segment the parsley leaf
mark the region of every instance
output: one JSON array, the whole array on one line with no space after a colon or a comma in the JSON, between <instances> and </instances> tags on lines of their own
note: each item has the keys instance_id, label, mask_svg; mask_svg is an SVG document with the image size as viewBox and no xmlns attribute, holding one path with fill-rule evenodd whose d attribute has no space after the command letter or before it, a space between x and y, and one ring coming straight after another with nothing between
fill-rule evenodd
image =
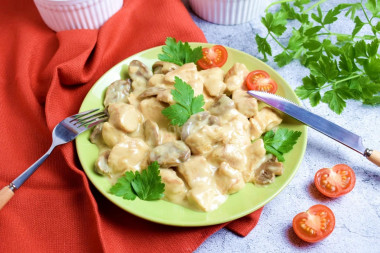
<instances>
[{"instance_id":1,"label":"parsley leaf","mask_svg":"<svg viewBox=\"0 0 380 253\"><path fill-rule=\"evenodd\" d=\"M293 149L293 147L296 143L302 132L298 131L293 131L285 128L281 128L274 132L273 130L269 131L265 134L263 138L264 144L265 150L266 148L267 153L271 153L277 157L278 161L282 162L286 161L283 155Z\"/></svg>"},{"instance_id":2,"label":"parsley leaf","mask_svg":"<svg viewBox=\"0 0 380 253\"><path fill-rule=\"evenodd\" d=\"M163 197L163 195L165 188L165 184L161 180L159 173L159 164L155 161L149 165L147 169L143 170L141 173L137 171L134 173L130 171L126 172L123 176L118 179L117 183L113 185L110 189L110 193L125 198L123 199L134 200L137 196L143 200L157 200Z\"/></svg>"},{"instance_id":3,"label":"parsley leaf","mask_svg":"<svg viewBox=\"0 0 380 253\"><path fill-rule=\"evenodd\" d=\"M174 85L175 89L171 91L173 98L176 103L162 110L162 114L172 121L170 121L171 124L181 126L189 119L191 115L203 111L204 99L203 95L199 95L196 97L194 97L194 91L191 86L178 77L175 77L175 83Z\"/></svg>"},{"instance_id":4,"label":"parsley leaf","mask_svg":"<svg viewBox=\"0 0 380 253\"><path fill-rule=\"evenodd\" d=\"M168 37L165 43L166 45L162 47L162 50L163 54L159 54L158 56L159 60L173 63L178 65L181 66L187 63L196 62L203 57L202 48L201 46L193 49L192 50L188 42L182 43L184 42L179 41L177 42L175 38Z\"/></svg>"}]
</instances>

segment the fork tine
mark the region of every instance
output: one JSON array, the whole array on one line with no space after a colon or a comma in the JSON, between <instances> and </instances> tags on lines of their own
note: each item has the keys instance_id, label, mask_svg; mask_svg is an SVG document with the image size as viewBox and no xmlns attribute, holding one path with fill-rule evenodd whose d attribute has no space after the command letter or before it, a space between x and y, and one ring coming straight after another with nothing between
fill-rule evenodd
<instances>
[{"instance_id":1,"label":"fork tine","mask_svg":"<svg viewBox=\"0 0 380 253\"><path fill-rule=\"evenodd\" d=\"M72 119L68 122L70 123L77 127L81 127L90 128L100 122L105 121L108 117L108 115L103 111L97 111L100 109L95 109L77 114L72 116Z\"/></svg>"}]
</instances>

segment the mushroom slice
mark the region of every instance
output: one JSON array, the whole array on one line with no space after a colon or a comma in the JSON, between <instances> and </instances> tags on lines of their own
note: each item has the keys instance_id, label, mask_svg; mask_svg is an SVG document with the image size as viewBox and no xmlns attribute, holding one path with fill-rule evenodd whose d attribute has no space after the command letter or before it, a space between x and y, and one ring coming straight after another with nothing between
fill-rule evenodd
<instances>
[{"instance_id":1,"label":"mushroom slice","mask_svg":"<svg viewBox=\"0 0 380 253\"><path fill-rule=\"evenodd\" d=\"M110 175L111 173L111 169L108 165L108 160L110 152L110 150L108 149L100 153L95 163L95 172L101 175Z\"/></svg>"},{"instance_id":2,"label":"mushroom slice","mask_svg":"<svg viewBox=\"0 0 380 253\"><path fill-rule=\"evenodd\" d=\"M279 176L283 174L283 163L279 162L274 162L268 161L267 164L267 169L274 173L277 176Z\"/></svg>"},{"instance_id":3,"label":"mushroom slice","mask_svg":"<svg viewBox=\"0 0 380 253\"><path fill-rule=\"evenodd\" d=\"M218 117L212 115L211 116L209 112L205 111L204 112L200 112L195 114L191 116L183 126L182 128L181 137L182 140L186 140L186 139L192 132L196 132L201 128L206 125L210 126L215 125L220 125Z\"/></svg>"},{"instance_id":4,"label":"mushroom slice","mask_svg":"<svg viewBox=\"0 0 380 253\"><path fill-rule=\"evenodd\" d=\"M142 78L146 80L147 81L153 76L152 72L145 64L140 61L136 60L133 60L129 65L128 73L132 80L135 81L140 78L140 79Z\"/></svg>"},{"instance_id":5,"label":"mushroom slice","mask_svg":"<svg viewBox=\"0 0 380 253\"><path fill-rule=\"evenodd\" d=\"M96 125L92 131L91 135L90 136L90 142L94 144L98 143L101 139L102 141L102 132L103 124L105 123L101 123L97 125Z\"/></svg>"},{"instance_id":6,"label":"mushroom slice","mask_svg":"<svg viewBox=\"0 0 380 253\"><path fill-rule=\"evenodd\" d=\"M161 92L165 91L166 89L162 87L154 86L155 87L150 87L148 88L137 97L140 99L141 99L149 97L156 96Z\"/></svg>"},{"instance_id":7,"label":"mushroom slice","mask_svg":"<svg viewBox=\"0 0 380 253\"><path fill-rule=\"evenodd\" d=\"M153 147L162 144L162 139L159 132L159 128L157 124L149 119L145 121L143 125L144 129L145 142L149 145Z\"/></svg>"},{"instance_id":8,"label":"mushroom slice","mask_svg":"<svg viewBox=\"0 0 380 253\"><path fill-rule=\"evenodd\" d=\"M178 68L179 68L179 66L173 63L161 61L158 61L154 63L152 67L154 75L155 74L165 74Z\"/></svg>"},{"instance_id":9,"label":"mushroom slice","mask_svg":"<svg viewBox=\"0 0 380 253\"><path fill-rule=\"evenodd\" d=\"M122 102L126 102L129 94L131 91L131 81L132 80L129 79L125 80L119 80L115 81L108 86L106 92L105 98L103 103L106 108L110 103Z\"/></svg>"},{"instance_id":10,"label":"mushroom slice","mask_svg":"<svg viewBox=\"0 0 380 253\"><path fill-rule=\"evenodd\" d=\"M218 100L209 108L209 112L213 115L219 116L230 110L235 108L235 106L234 101L224 94L221 96L220 96Z\"/></svg>"},{"instance_id":11,"label":"mushroom slice","mask_svg":"<svg viewBox=\"0 0 380 253\"><path fill-rule=\"evenodd\" d=\"M189 148L184 142L180 141L175 141L173 142L169 142L158 146L154 148L153 149L150 153L150 161L157 161L160 165L162 167L168 167L177 166L181 163L187 161L189 158L191 153Z\"/></svg>"}]
</instances>

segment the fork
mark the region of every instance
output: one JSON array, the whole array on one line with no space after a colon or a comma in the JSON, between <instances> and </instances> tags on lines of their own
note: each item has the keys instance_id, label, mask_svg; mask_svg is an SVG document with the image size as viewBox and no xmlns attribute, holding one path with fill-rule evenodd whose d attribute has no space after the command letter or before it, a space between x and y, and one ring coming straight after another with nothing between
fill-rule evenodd
<instances>
[{"instance_id":1,"label":"fork","mask_svg":"<svg viewBox=\"0 0 380 253\"><path fill-rule=\"evenodd\" d=\"M20 188L23 183L34 173L47 158L51 153L56 146L67 143L75 139L78 135L96 125L108 119L108 114L104 111L99 111L99 109L94 109L76 114L66 118L54 127L52 134L52 143L48 151L32 165L21 174L12 182L7 186L0 190L0 210L4 207L7 202L13 197L15 191Z\"/></svg>"}]
</instances>

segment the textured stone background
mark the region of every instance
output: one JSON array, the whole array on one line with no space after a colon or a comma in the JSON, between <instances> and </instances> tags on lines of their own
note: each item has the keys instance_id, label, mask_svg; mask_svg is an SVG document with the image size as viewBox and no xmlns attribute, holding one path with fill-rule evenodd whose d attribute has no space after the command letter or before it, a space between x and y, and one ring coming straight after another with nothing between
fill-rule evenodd
<instances>
[{"instance_id":1,"label":"textured stone background","mask_svg":"<svg viewBox=\"0 0 380 253\"><path fill-rule=\"evenodd\" d=\"M196 252L200 253L207 252L368 252L380 252L380 169L355 152L309 128L307 149L302 163L295 177L285 189L269 203L265 206L259 223L247 237L242 238L224 229L216 233L205 241ZM345 110L341 115L337 115L328 108L326 104L322 104L316 107L311 107L308 101L304 99L303 104L309 110L362 136L364 140L364 145L380 150L380 107L374 107L364 106L355 101L349 101ZM260 58L254 38L257 33L263 36L266 31L260 21L260 16L247 23L233 26L216 25L202 20L193 13L186 0L183 0L195 22L203 31L207 39L211 43L220 44L241 50L254 56ZM307 210L310 206L321 203L329 206L336 215L336 227L332 234L327 238L319 243L311 244L301 241L294 233L292 229L292 219L297 213ZM354 190L349 194L337 199L330 199L323 196L317 191L313 183L314 174L318 169L332 166L341 163L345 163L351 166L356 172L357 180ZM298 62L294 62L282 68L278 68L273 61L266 62L277 71L294 88L302 84L302 78L309 74L308 70L301 66ZM338 21L331 26L332 31L344 33L349 33L352 29L352 22L341 15ZM322 5L323 12L327 11L340 3L353 3L359 1L345 0L338 1L330 0ZM271 43L274 54L281 51Z\"/></svg>"}]
</instances>

